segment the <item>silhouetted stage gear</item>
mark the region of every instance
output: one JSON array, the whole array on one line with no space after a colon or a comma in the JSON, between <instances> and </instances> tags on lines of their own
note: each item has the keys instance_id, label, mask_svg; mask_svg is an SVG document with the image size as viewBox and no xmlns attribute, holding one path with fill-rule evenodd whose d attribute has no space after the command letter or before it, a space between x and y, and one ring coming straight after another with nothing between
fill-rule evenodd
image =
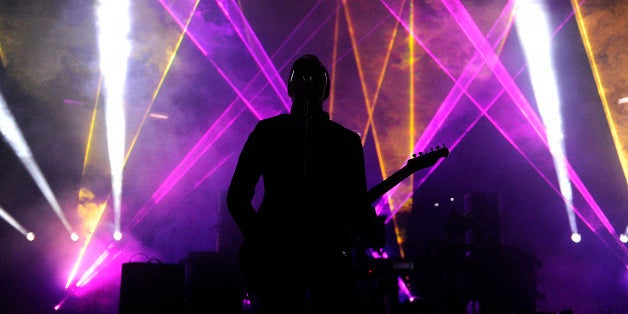
<instances>
[{"instance_id":1,"label":"silhouetted stage gear","mask_svg":"<svg viewBox=\"0 0 628 314\"><path fill-rule=\"evenodd\" d=\"M177 264L169 264L154 262L130 262L122 265L122 273L119 310L120 314L141 313L208 313L237 314L242 313L242 299L244 291L236 255L214 252L191 252Z\"/></svg>"},{"instance_id":2,"label":"silhouetted stage gear","mask_svg":"<svg viewBox=\"0 0 628 314\"><path fill-rule=\"evenodd\" d=\"M481 309L479 313L535 313L538 294L536 287L536 271L541 265L534 255L521 249L502 244L502 234L500 200L499 195L490 193L467 193L464 198L464 207L461 211L452 209L441 236L433 236L420 255L412 257L416 267L411 280L415 292L423 299L414 305L420 313L467 313L468 308L477 306Z\"/></svg>"},{"instance_id":3,"label":"silhouetted stage gear","mask_svg":"<svg viewBox=\"0 0 628 314\"><path fill-rule=\"evenodd\" d=\"M184 267L180 264L168 264L157 262L131 262L122 264L122 272L120 292L119 314L144 313L182 313L184 306Z\"/></svg>"},{"instance_id":4,"label":"silhouetted stage gear","mask_svg":"<svg viewBox=\"0 0 628 314\"><path fill-rule=\"evenodd\" d=\"M399 298L400 292L398 279L407 277L413 272L414 266L413 262L402 259L376 258L370 257L362 266L355 269L358 273L357 280L357 288L358 301L359 310L355 313L368 314L376 314L397 313L396 310L400 308Z\"/></svg>"},{"instance_id":5,"label":"silhouetted stage gear","mask_svg":"<svg viewBox=\"0 0 628 314\"><path fill-rule=\"evenodd\" d=\"M202 313L214 313L235 314L242 313L243 297L245 292L243 281L238 264L237 256L233 253L205 252L190 252L181 262L185 267L185 289L186 293L185 314Z\"/></svg>"}]
</instances>

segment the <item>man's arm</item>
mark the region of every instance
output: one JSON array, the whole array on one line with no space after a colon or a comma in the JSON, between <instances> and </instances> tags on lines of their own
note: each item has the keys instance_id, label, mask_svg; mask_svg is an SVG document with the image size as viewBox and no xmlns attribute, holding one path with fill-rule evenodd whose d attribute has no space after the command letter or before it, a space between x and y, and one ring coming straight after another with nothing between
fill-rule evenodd
<instances>
[{"instance_id":1,"label":"man's arm","mask_svg":"<svg viewBox=\"0 0 628 314\"><path fill-rule=\"evenodd\" d=\"M239 228L245 240L250 239L254 233L255 223L256 211L252 204L256 185L261 175L261 170L259 164L259 157L258 138L256 129L249 136L240 155L228 190L227 199L227 206L231 214Z\"/></svg>"},{"instance_id":2,"label":"man's arm","mask_svg":"<svg viewBox=\"0 0 628 314\"><path fill-rule=\"evenodd\" d=\"M352 143L352 149L354 169L353 168L354 178L354 182L352 185L355 189L353 192L356 197L356 201L357 203L354 209L353 217L355 217L357 223L356 230L358 234L359 241L365 246L370 247L374 245L378 238L377 217L374 207L369 204L366 198L367 194L367 190L364 157L363 149L360 138L356 135Z\"/></svg>"}]
</instances>

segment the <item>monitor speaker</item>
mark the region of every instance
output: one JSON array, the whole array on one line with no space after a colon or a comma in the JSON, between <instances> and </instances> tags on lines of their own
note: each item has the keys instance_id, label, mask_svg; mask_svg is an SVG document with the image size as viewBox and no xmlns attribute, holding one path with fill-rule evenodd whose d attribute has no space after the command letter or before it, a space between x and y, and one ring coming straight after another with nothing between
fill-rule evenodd
<instances>
[{"instance_id":1,"label":"monitor speaker","mask_svg":"<svg viewBox=\"0 0 628 314\"><path fill-rule=\"evenodd\" d=\"M122 265L122 271L120 293L119 314L144 313L182 313L184 308L184 293L185 289L184 276L184 266L180 264L173 264L142 262L130 262Z\"/></svg>"},{"instance_id":2,"label":"monitor speaker","mask_svg":"<svg viewBox=\"0 0 628 314\"><path fill-rule=\"evenodd\" d=\"M189 252L182 262L185 266L185 288L186 292L185 311L186 314L204 314L209 313L232 314L242 314L244 286L237 255L233 253L205 252Z\"/></svg>"}]
</instances>

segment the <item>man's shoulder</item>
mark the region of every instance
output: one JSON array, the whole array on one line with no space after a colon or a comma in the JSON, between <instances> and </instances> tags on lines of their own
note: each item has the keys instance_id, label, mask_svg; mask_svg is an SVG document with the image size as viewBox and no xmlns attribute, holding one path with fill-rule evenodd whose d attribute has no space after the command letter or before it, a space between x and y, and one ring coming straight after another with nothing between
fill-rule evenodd
<instances>
[{"instance_id":1,"label":"man's shoulder","mask_svg":"<svg viewBox=\"0 0 628 314\"><path fill-rule=\"evenodd\" d=\"M279 129L284 130L284 128L290 126L294 127L295 122L294 118L289 114L281 114L263 119L259 121L256 128L259 130L270 129ZM355 137L359 138L360 136L358 133L333 120L327 118L320 120L326 127L330 131L337 136L339 135L345 137Z\"/></svg>"},{"instance_id":2,"label":"man's shoulder","mask_svg":"<svg viewBox=\"0 0 628 314\"><path fill-rule=\"evenodd\" d=\"M335 131L335 132L343 134L347 136L356 136L360 137L358 133L350 129L335 121L331 120L329 120L330 127Z\"/></svg>"},{"instance_id":3,"label":"man's shoulder","mask_svg":"<svg viewBox=\"0 0 628 314\"><path fill-rule=\"evenodd\" d=\"M289 114L281 114L266 118L265 118L261 120L257 123L258 127L265 127L280 124L286 123L290 118Z\"/></svg>"}]
</instances>

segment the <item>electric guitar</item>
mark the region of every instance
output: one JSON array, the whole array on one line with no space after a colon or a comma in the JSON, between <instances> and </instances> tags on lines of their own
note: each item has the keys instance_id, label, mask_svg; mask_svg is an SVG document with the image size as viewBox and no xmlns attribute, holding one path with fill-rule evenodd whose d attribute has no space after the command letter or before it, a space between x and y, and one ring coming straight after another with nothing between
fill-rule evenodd
<instances>
[{"instance_id":1,"label":"electric guitar","mask_svg":"<svg viewBox=\"0 0 628 314\"><path fill-rule=\"evenodd\" d=\"M443 158L449 155L449 150L444 146L436 146L435 148L431 148L429 152L421 152L409 159L406 165L369 190L366 197L368 204L371 204L381 197L402 181L419 170L432 166L437 163L439 159ZM254 285L255 272L251 271L257 267L259 272L259 265L255 265L259 262L255 257L260 255L251 245L244 242L240 249L240 263L247 285ZM383 237L383 232L377 237ZM383 241L383 238L374 241Z\"/></svg>"},{"instance_id":2,"label":"electric guitar","mask_svg":"<svg viewBox=\"0 0 628 314\"><path fill-rule=\"evenodd\" d=\"M366 199L369 205L371 204L388 192L402 181L417 171L430 167L437 163L439 159L449 156L449 151L444 145L432 148L427 152L422 152L413 155L413 158L409 159L406 165L375 186L367 191ZM387 217L379 215L377 221L376 234L374 238L364 241L366 242L359 245L362 247L366 247L374 249L381 249L385 244L385 225L384 221Z\"/></svg>"},{"instance_id":3,"label":"electric guitar","mask_svg":"<svg viewBox=\"0 0 628 314\"><path fill-rule=\"evenodd\" d=\"M367 200L370 205L402 181L419 170L432 166L440 159L449 156L449 150L443 146L437 146L426 153L421 153L413 155L413 158L409 159L406 165L372 188L367 193Z\"/></svg>"},{"instance_id":4,"label":"electric guitar","mask_svg":"<svg viewBox=\"0 0 628 314\"><path fill-rule=\"evenodd\" d=\"M435 165L440 159L449 156L449 150L444 146L436 146L435 148L431 148L429 152L415 154L412 158L408 160L406 165L369 190L366 197L368 204L371 204L381 197L402 181L414 173L420 170ZM381 269L377 265L379 260L373 259L367 252L367 248L375 250L379 250L383 249L386 243L385 232L385 224L386 216L380 214L377 218L377 225L375 231L374 238L367 239L352 251L354 272L360 278L369 278L377 275L374 270Z\"/></svg>"}]
</instances>

